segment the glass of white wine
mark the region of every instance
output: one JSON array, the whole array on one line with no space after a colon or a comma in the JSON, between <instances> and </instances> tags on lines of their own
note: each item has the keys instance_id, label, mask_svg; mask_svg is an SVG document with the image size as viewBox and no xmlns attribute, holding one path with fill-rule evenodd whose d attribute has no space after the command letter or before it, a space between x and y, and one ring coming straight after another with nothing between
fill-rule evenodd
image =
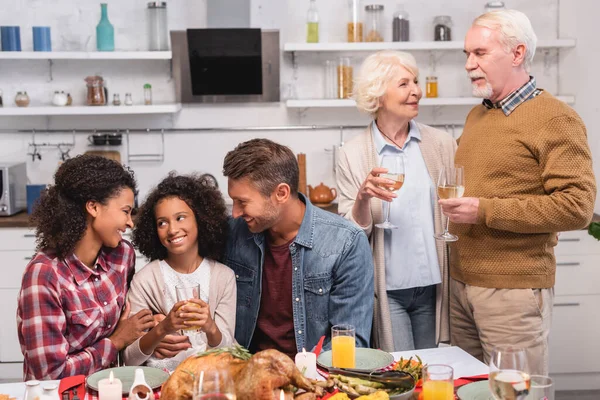
<instances>
[{"instance_id":1,"label":"glass of white wine","mask_svg":"<svg viewBox=\"0 0 600 400\"><path fill-rule=\"evenodd\" d=\"M465 190L464 181L464 167L456 164L455 166L446 168L447 167L442 167L438 180L437 187L438 197L442 199L459 198L463 196ZM435 240L442 240L448 242L453 242L458 240L457 236L449 233L448 229L449 223L449 217L446 217L446 221L443 233L435 235Z\"/></svg>"},{"instance_id":2,"label":"glass of white wine","mask_svg":"<svg viewBox=\"0 0 600 400\"><path fill-rule=\"evenodd\" d=\"M193 400L236 400L236 395L234 381L227 369L222 368L204 369L200 366L195 376L193 388Z\"/></svg>"},{"instance_id":3,"label":"glass of white wine","mask_svg":"<svg viewBox=\"0 0 600 400\"><path fill-rule=\"evenodd\" d=\"M531 380L527 360L525 349L507 347L505 348L495 348L492 352L490 362L489 384L494 399L499 400L522 400L526 399L529 393Z\"/></svg>"},{"instance_id":4,"label":"glass of white wine","mask_svg":"<svg viewBox=\"0 0 600 400\"><path fill-rule=\"evenodd\" d=\"M389 185L380 185L380 187L391 192L396 192L402 187L405 179L405 156L402 154L395 154L393 155L383 155L381 162L380 167L389 170L385 173L379 174L379 177L394 181L394 183ZM397 227L390 222L389 219L392 202L388 202L386 217L384 222L376 224L375 226L384 229L396 229Z\"/></svg>"}]
</instances>

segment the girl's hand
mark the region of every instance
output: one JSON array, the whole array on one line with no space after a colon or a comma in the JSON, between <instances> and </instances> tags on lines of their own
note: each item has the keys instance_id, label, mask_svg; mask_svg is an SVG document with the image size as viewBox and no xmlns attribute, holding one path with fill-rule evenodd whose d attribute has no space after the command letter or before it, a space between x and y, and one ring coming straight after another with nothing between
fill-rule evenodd
<instances>
[{"instance_id":1,"label":"girl's hand","mask_svg":"<svg viewBox=\"0 0 600 400\"><path fill-rule=\"evenodd\" d=\"M209 306L207 303L200 299L189 299L181 309L182 313L181 316L184 320L184 326L188 328L192 327L206 331L210 331L213 327L214 323L213 319L211 318Z\"/></svg>"},{"instance_id":2,"label":"girl's hand","mask_svg":"<svg viewBox=\"0 0 600 400\"><path fill-rule=\"evenodd\" d=\"M182 308L188 301L181 301L176 303L175 303L168 315L158 323L160 324L164 330L164 334L171 334L176 332L187 327L184 323L185 319Z\"/></svg>"}]
</instances>

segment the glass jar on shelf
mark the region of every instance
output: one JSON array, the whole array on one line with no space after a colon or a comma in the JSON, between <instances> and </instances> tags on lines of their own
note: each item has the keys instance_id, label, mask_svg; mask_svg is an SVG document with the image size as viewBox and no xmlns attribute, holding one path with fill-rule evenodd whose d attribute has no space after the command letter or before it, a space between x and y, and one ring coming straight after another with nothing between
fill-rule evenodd
<instances>
[{"instance_id":1,"label":"glass jar on shelf","mask_svg":"<svg viewBox=\"0 0 600 400\"><path fill-rule=\"evenodd\" d=\"M167 17L167 3L160 1L150 1L147 5L148 47L150 51L165 51L169 50L169 37Z\"/></svg>"},{"instance_id":2,"label":"glass jar on shelf","mask_svg":"<svg viewBox=\"0 0 600 400\"><path fill-rule=\"evenodd\" d=\"M503 1L490 1L488 2L487 2L484 8L484 12L487 13L487 12L496 11L500 10L505 9L505 5Z\"/></svg>"},{"instance_id":3,"label":"glass jar on shelf","mask_svg":"<svg viewBox=\"0 0 600 400\"><path fill-rule=\"evenodd\" d=\"M152 89L150 84L148 83L147 82L144 86L144 104L147 105L152 105Z\"/></svg>"},{"instance_id":4,"label":"glass jar on shelf","mask_svg":"<svg viewBox=\"0 0 600 400\"><path fill-rule=\"evenodd\" d=\"M438 78L435 76L427 76L426 79L426 98L437 98L438 96Z\"/></svg>"},{"instance_id":5,"label":"glass jar on shelf","mask_svg":"<svg viewBox=\"0 0 600 400\"><path fill-rule=\"evenodd\" d=\"M333 99L337 98L336 73L336 60L325 60L324 65L324 98L329 99Z\"/></svg>"},{"instance_id":6,"label":"glass jar on shelf","mask_svg":"<svg viewBox=\"0 0 600 400\"><path fill-rule=\"evenodd\" d=\"M409 16L402 5L399 5L393 17L393 42L404 42L409 41Z\"/></svg>"},{"instance_id":7,"label":"glass jar on shelf","mask_svg":"<svg viewBox=\"0 0 600 400\"><path fill-rule=\"evenodd\" d=\"M384 5L378 4L365 5L365 19L366 31L365 42L383 42L383 29L382 22L384 7Z\"/></svg>"},{"instance_id":8,"label":"glass jar on shelf","mask_svg":"<svg viewBox=\"0 0 600 400\"><path fill-rule=\"evenodd\" d=\"M362 20L360 0L348 0L348 11L349 13L347 25L347 42L363 42L363 24Z\"/></svg>"},{"instance_id":9,"label":"glass jar on shelf","mask_svg":"<svg viewBox=\"0 0 600 400\"><path fill-rule=\"evenodd\" d=\"M452 39L451 35L452 21L450 16L436 16L433 23L434 27L434 41L451 41Z\"/></svg>"},{"instance_id":10,"label":"glass jar on shelf","mask_svg":"<svg viewBox=\"0 0 600 400\"><path fill-rule=\"evenodd\" d=\"M15 97L15 104L19 107L26 107L30 104L30 99L26 91L20 92L22 91L18 91Z\"/></svg>"},{"instance_id":11,"label":"glass jar on shelf","mask_svg":"<svg viewBox=\"0 0 600 400\"><path fill-rule=\"evenodd\" d=\"M338 84L337 86L339 99L346 99L351 97L353 86L353 68L351 65L350 58L346 57L341 57L339 60L337 70L337 80Z\"/></svg>"},{"instance_id":12,"label":"glass jar on shelf","mask_svg":"<svg viewBox=\"0 0 600 400\"><path fill-rule=\"evenodd\" d=\"M318 10L316 4L316 0L310 0L309 8L307 14L307 43L319 43L319 17Z\"/></svg>"},{"instance_id":13,"label":"glass jar on shelf","mask_svg":"<svg viewBox=\"0 0 600 400\"><path fill-rule=\"evenodd\" d=\"M132 96L131 93L127 93L125 94L124 105L128 106L132 106L133 104Z\"/></svg>"}]
</instances>

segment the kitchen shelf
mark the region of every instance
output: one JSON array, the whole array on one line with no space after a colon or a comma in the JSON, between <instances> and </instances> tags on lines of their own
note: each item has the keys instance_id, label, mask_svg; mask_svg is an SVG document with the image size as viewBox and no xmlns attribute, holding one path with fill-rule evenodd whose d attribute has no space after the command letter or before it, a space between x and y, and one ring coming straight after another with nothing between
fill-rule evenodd
<instances>
[{"instance_id":1,"label":"kitchen shelf","mask_svg":"<svg viewBox=\"0 0 600 400\"><path fill-rule=\"evenodd\" d=\"M302 100L287 100L285 105L289 108L340 108L355 107L356 105L354 100L350 99L304 99ZM422 98L419 103L422 106L473 106L481 103L483 99L472 97L449 97L441 98ZM557 96L557 98L568 104L572 104L576 101L574 96Z\"/></svg>"},{"instance_id":2,"label":"kitchen shelf","mask_svg":"<svg viewBox=\"0 0 600 400\"><path fill-rule=\"evenodd\" d=\"M464 45L464 41L423 41L421 42L371 42L349 43L344 42L338 43L288 43L284 44L284 52L366 52L384 50L400 50L423 51L446 50L463 50ZM540 40L537 45L537 49L564 48L572 48L576 46L576 39L562 39Z\"/></svg>"},{"instance_id":3,"label":"kitchen shelf","mask_svg":"<svg viewBox=\"0 0 600 400\"><path fill-rule=\"evenodd\" d=\"M171 60L172 56L172 51L130 51L100 52L98 51L90 52L31 52L0 52L0 60Z\"/></svg>"},{"instance_id":4,"label":"kitchen shelf","mask_svg":"<svg viewBox=\"0 0 600 400\"><path fill-rule=\"evenodd\" d=\"M182 107L180 103L174 104L140 105L128 106L123 105L119 106L66 106L60 107L56 106L52 106L10 107L0 107L0 116L31 116L86 115L121 115L144 114L170 114L179 112Z\"/></svg>"}]
</instances>

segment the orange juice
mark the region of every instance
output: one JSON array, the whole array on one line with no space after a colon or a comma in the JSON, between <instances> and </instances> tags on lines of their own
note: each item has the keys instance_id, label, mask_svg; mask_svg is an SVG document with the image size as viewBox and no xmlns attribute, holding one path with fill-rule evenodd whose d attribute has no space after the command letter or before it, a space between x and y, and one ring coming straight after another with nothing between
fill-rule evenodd
<instances>
[{"instance_id":1,"label":"orange juice","mask_svg":"<svg viewBox=\"0 0 600 400\"><path fill-rule=\"evenodd\" d=\"M201 306L197 304L189 302L185 304L178 309L179 310L183 307L185 306L201 309ZM183 328L183 330L191 330L189 331L195 330L199 330L199 328L195 326L189 326L191 327ZM186 320L189 321L197 321L195 320ZM191 311L186 311L189 312Z\"/></svg>"},{"instance_id":2,"label":"orange juice","mask_svg":"<svg viewBox=\"0 0 600 400\"><path fill-rule=\"evenodd\" d=\"M339 368L355 368L355 338L351 336L336 336L332 338L332 366Z\"/></svg>"},{"instance_id":3,"label":"orange juice","mask_svg":"<svg viewBox=\"0 0 600 400\"><path fill-rule=\"evenodd\" d=\"M454 388L453 383L446 381L442 381L428 380L423 385L423 396L424 400L454 400Z\"/></svg>"}]
</instances>

